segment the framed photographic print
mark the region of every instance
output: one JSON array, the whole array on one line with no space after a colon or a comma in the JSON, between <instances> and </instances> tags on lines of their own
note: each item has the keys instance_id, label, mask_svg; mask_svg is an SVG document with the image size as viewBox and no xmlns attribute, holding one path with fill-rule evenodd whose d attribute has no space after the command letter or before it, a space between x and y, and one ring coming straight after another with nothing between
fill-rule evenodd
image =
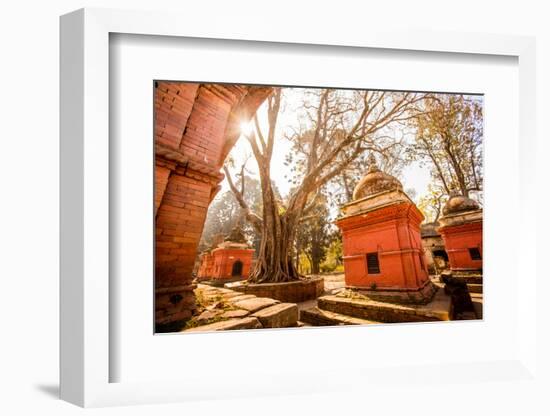
<instances>
[{"instance_id":1,"label":"framed photographic print","mask_svg":"<svg viewBox=\"0 0 550 416\"><path fill-rule=\"evenodd\" d=\"M187 332L271 328L482 319L482 261L483 105L483 95L185 82L155 80L155 325L158 332Z\"/></svg>"},{"instance_id":2,"label":"framed photographic print","mask_svg":"<svg viewBox=\"0 0 550 416\"><path fill-rule=\"evenodd\" d=\"M533 165L534 39L508 36L363 30L360 35L351 29L328 39L321 29L303 33L297 28L282 32L267 23L242 37L222 23L207 31L199 22L181 26L181 15L88 9L61 17L61 242L61 396L84 407L279 394L299 394L382 389L397 378L405 391L413 385L461 381L528 380L534 370L535 324L521 318L533 313L534 266L526 260L535 220L523 213ZM213 374L232 374L231 383Z\"/></svg>"}]
</instances>

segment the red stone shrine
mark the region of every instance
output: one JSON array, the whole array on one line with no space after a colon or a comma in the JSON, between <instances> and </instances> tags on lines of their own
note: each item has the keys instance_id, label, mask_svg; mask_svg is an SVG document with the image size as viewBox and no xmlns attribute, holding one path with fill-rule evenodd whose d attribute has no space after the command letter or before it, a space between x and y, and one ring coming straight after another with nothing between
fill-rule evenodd
<instances>
[{"instance_id":1,"label":"red stone shrine","mask_svg":"<svg viewBox=\"0 0 550 416\"><path fill-rule=\"evenodd\" d=\"M240 224L237 224L225 241L219 244L209 252L206 252L201 255L201 263L197 277L199 281L210 281L223 283L247 279L251 269L254 254L254 250L250 249L240 228Z\"/></svg>"},{"instance_id":2,"label":"red stone shrine","mask_svg":"<svg viewBox=\"0 0 550 416\"><path fill-rule=\"evenodd\" d=\"M200 264L199 269L197 273L197 277L199 281L204 280L212 276L213 272L213 257L210 251L206 251L199 256L200 260Z\"/></svg>"},{"instance_id":3,"label":"red stone shrine","mask_svg":"<svg viewBox=\"0 0 550 416\"><path fill-rule=\"evenodd\" d=\"M371 154L369 171L359 182L353 193L354 200L342 207L342 216L335 221L342 232L346 287L360 291L373 298L399 302L426 303L431 299L436 290L429 278L420 235L420 224L423 219L423 215L412 201L403 191L402 184L394 177L385 173L378 169L375 158Z\"/></svg>"},{"instance_id":4,"label":"red stone shrine","mask_svg":"<svg viewBox=\"0 0 550 416\"><path fill-rule=\"evenodd\" d=\"M483 250L482 239L483 217L482 211L476 201L464 196L452 196L443 208L443 216L439 220L439 229L445 245L445 249L448 254L451 272L480 272L482 269L482 256Z\"/></svg>"}]
</instances>

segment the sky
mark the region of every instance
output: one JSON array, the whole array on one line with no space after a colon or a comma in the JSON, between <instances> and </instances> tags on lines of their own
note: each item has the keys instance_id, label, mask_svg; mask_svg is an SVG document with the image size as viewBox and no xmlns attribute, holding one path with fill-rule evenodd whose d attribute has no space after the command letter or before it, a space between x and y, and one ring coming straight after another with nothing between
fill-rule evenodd
<instances>
[{"instance_id":1,"label":"sky","mask_svg":"<svg viewBox=\"0 0 550 416\"><path fill-rule=\"evenodd\" d=\"M277 132L271 164L271 175L284 198L288 193L291 185L284 177L284 173L289 169L284 164L285 157L291 149L291 143L283 137L284 131L290 131L290 126L297 125L297 114L304 91L302 88L285 88L284 97L278 119ZM416 195L410 195L416 203L426 193L431 179L428 167L421 168L419 162L413 162L404 168L399 178L405 190L414 189ZM244 135L246 131L252 128L252 123L242 124L243 133L230 153L235 161L235 166L240 167L246 158L250 157L247 163L247 174L256 178L258 174L257 166L248 142ZM260 126L263 132L267 132L267 118L266 113L267 103L264 103L257 111ZM229 187L225 178L222 184L222 190L217 196L221 196ZM233 179L235 173L233 170Z\"/></svg>"}]
</instances>

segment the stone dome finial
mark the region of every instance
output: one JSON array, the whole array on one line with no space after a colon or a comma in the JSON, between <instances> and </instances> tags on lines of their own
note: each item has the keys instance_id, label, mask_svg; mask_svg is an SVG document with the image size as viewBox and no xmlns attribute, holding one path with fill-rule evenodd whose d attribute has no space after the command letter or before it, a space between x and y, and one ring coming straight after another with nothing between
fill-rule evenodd
<instances>
[{"instance_id":1,"label":"stone dome finial","mask_svg":"<svg viewBox=\"0 0 550 416\"><path fill-rule=\"evenodd\" d=\"M212 238L212 242L210 246L209 251L214 249L218 247L218 245L222 243L224 240L224 235L221 233L216 233Z\"/></svg>"},{"instance_id":2,"label":"stone dome finial","mask_svg":"<svg viewBox=\"0 0 550 416\"><path fill-rule=\"evenodd\" d=\"M480 209L479 204L474 200L468 197L461 195L456 192L451 192L450 198L446 203L443 208L443 215L447 215L452 214L469 211L475 211Z\"/></svg>"},{"instance_id":3,"label":"stone dome finial","mask_svg":"<svg viewBox=\"0 0 550 416\"><path fill-rule=\"evenodd\" d=\"M367 173L358 183L355 188L353 194L353 199L355 200L364 198L381 192L393 190L398 190L402 191L403 189L401 182L396 178L382 171L378 168L376 158L373 153L370 153L368 160L369 166Z\"/></svg>"},{"instance_id":4,"label":"stone dome finial","mask_svg":"<svg viewBox=\"0 0 550 416\"><path fill-rule=\"evenodd\" d=\"M379 169L377 165L377 161L375 156L373 152L370 152L368 159L369 166L368 171L369 173L377 171L379 171Z\"/></svg>"},{"instance_id":5,"label":"stone dome finial","mask_svg":"<svg viewBox=\"0 0 550 416\"><path fill-rule=\"evenodd\" d=\"M237 221L237 222L233 228L230 233L225 239L225 241L236 243L246 243L246 238L241 227L240 222L241 221Z\"/></svg>"}]
</instances>

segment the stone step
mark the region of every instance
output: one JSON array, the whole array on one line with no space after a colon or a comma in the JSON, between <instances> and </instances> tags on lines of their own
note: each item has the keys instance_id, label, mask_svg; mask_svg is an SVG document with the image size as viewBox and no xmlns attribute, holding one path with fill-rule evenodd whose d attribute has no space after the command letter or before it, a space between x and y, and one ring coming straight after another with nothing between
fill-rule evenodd
<instances>
[{"instance_id":1,"label":"stone step","mask_svg":"<svg viewBox=\"0 0 550 416\"><path fill-rule=\"evenodd\" d=\"M280 303L264 308L254 313L252 316L258 319L264 328L276 328L295 327L298 320L299 314L297 305L293 303Z\"/></svg>"},{"instance_id":2,"label":"stone step","mask_svg":"<svg viewBox=\"0 0 550 416\"><path fill-rule=\"evenodd\" d=\"M483 282L483 278L481 275L478 275L474 276L467 276L463 277L467 284L482 284Z\"/></svg>"},{"instance_id":3,"label":"stone step","mask_svg":"<svg viewBox=\"0 0 550 416\"><path fill-rule=\"evenodd\" d=\"M279 301L269 298L263 298L254 297L232 302L234 307L246 310L252 313L256 312L260 310L276 304L281 303Z\"/></svg>"},{"instance_id":4,"label":"stone step","mask_svg":"<svg viewBox=\"0 0 550 416\"><path fill-rule=\"evenodd\" d=\"M468 283L467 286L470 293L483 293L483 284L475 283Z\"/></svg>"},{"instance_id":5,"label":"stone step","mask_svg":"<svg viewBox=\"0 0 550 416\"><path fill-rule=\"evenodd\" d=\"M474 311L477 319L483 319L483 295L479 296L479 294L471 294L472 295L471 297L474 308Z\"/></svg>"},{"instance_id":6,"label":"stone step","mask_svg":"<svg viewBox=\"0 0 550 416\"><path fill-rule=\"evenodd\" d=\"M405 322L420 322L431 321L450 320L452 311L451 298L445 294L443 289L439 288L432 301L425 305L406 305L372 300L361 297L329 296L320 297L318 300L318 308L322 310L370 321L390 323Z\"/></svg>"},{"instance_id":7,"label":"stone step","mask_svg":"<svg viewBox=\"0 0 550 416\"><path fill-rule=\"evenodd\" d=\"M246 318L235 319L231 319L217 322L206 325L198 326L197 327L185 330L182 332L198 332L221 331L229 330L248 329L255 329L262 328L260 321L254 317L244 317Z\"/></svg>"},{"instance_id":8,"label":"stone step","mask_svg":"<svg viewBox=\"0 0 550 416\"><path fill-rule=\"evenodd\" d=\"M316 307L305 309L300 311L300 322L303 322L312 326L326 326L349 325L364 325L376 323L381 323L379 322L362 319L320 309Z\"/></svg>"},{"instance_id":9,"label":"stone step","mask_svg":"<svg viewBox=\"0 0 550 416\"><path fill-rule=\"evenodd\" d=\"M478 272L456 271L452 272L448 271L443 271L440 276L440 280L442 283L445 276L450 276L464 280L468 284L483 284L483 277L482 273Z\"/></svg>"}]
</instances>

